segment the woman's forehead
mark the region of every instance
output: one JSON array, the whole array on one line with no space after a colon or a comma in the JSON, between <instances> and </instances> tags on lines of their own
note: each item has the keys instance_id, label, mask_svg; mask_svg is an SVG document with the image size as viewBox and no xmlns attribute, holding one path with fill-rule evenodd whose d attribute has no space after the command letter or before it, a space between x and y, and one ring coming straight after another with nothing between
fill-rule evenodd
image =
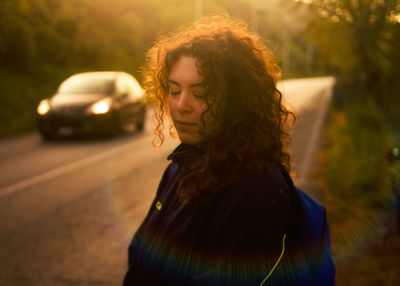
<instances>
[{"instance_id":1,"label":"woman's forehead","mask_svg":"<svg viewBox=\"0 0 400 286\"><path fill-rule=\"evenodd\" d=\"M171 82L181 84L183 83L191 85L202 85L204 78L200 75L199 70L196 63L197 59L191 56L181 56L171 67L168 78L168 81Z\"/></svg>"}]
</instances>

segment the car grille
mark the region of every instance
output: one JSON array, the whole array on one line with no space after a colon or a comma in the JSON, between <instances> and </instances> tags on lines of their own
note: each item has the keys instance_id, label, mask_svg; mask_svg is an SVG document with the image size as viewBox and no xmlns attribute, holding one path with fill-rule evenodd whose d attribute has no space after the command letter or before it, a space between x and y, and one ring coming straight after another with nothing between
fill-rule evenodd
<instances>
[{"instance_id":1,"label":"car grille","mask_svg":"<svg viewBox=\"0 0 400 286\"><path fill-rule=\"evenodd\" d=\"M63 106L61 107L53 108L52 112L59 114L81 114L85 112L86 106Z\"/></svg>"}]
</instances>

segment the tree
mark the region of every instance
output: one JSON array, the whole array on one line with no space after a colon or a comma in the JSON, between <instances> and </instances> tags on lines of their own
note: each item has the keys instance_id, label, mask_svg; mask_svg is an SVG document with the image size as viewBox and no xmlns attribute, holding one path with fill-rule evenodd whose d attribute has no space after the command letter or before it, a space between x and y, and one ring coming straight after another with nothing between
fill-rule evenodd
<instances>
[{"instance_id":1,"label":"tree","mask_svg":"<svg viewBox=\"0 0 400 286\"><path fill-rule=\"evenodd\" d=\"M399 55L397 51L400 46L398 34L399 30L400 0L313 0L312 5L319 25L313 27L314 40L319 41L324 51L336 49L339 61L332 64L337 66L345 77L351 77L353 81L357 83L360 88L360 94L372 96L377 104L384 106L384 93L393 88L392 83L399 72ZM331 42L326 41L326 34L331 35ZM328 30L321 30L322 21ZM342 38L332 38L341 34ZM346 44L349 48L343 48ZM347 52L341 54L341 50ZM350 64L350 68L345 66Z\"/></svg>"}]
</instances>

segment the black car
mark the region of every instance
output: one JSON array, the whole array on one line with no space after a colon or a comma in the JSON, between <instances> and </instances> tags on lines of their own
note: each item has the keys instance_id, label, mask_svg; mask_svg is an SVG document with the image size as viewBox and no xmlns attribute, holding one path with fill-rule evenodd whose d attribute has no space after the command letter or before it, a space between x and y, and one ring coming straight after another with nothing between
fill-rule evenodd
<instances>
[{"instance_id":1,"label":"black car","mask_svg":"<svg viewBox=\"0 0 400 286\"><path fill-rule=\"evenodd\" d=\"M142 130L144 125L145 118L144 91L134 77L128 73L115 71L108 71L104 72L91 72L75 74L62 82L57 91L51 98L42 100L37 107L39 132L44 139L50 139L58 135L91 134L102 134L111 136L117 134L124 126L134 124L138 130Z\"/></svg>"}]
</instances>

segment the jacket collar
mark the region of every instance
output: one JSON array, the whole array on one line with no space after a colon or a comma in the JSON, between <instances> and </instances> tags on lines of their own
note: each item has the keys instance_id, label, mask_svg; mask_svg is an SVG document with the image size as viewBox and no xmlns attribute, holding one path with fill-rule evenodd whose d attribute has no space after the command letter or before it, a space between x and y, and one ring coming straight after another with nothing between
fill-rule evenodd
<instances>
[{"instance_id":1,"label":"jacket collar","mask_svg":"<svg viewBox=\"0 0 400 286\"><path fill-rule=\"evenodd\" d=\"M193 145L189 145L184 143L179 144L174 150L167 158L168 160L172 160L172 161L181 165L190 157L193 155L198 154L202 150L198 147Z\"/></svg>"}]
</instances>

